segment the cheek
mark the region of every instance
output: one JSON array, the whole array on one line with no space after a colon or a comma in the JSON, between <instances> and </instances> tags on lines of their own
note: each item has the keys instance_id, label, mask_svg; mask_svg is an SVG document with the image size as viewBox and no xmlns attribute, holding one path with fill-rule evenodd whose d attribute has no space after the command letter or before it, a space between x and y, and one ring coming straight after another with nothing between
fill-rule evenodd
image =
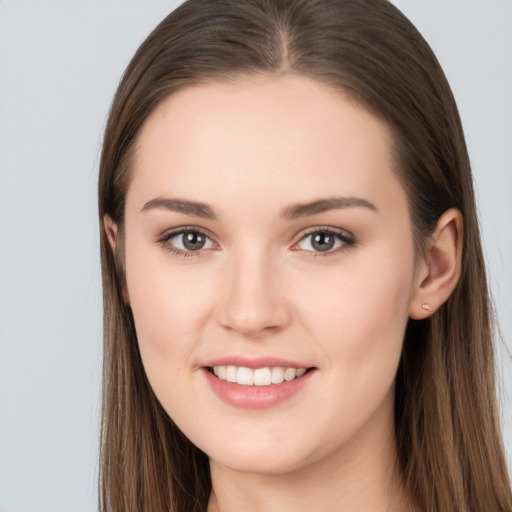
<instances>
[{"instance_id":1,"label":"cheek","mask_svg":"<svg viewBox=\"0 0 512 512\"><path fill-rule=\"evenodd\" d=\"M191 280L190 271L178 265L170 265L169 256L165 251L145 250L134 243L131 252L127 246L126 272L128 293L135 323L139 346L144 363L149 374L152 367L152 361L163 367L170 364L176 367L186 362L190 353L198 341L199 335L207 320L212 292L207 282L196 273L193 284Z\"/></svg>"},{"instance_id":2,"label":"cheek","mask_svg":"<svg viewBox=\"0 0 512 512\"><path fill-rule=\"evenodd\" d=\"M165 410L180 424L189 424L197 415L191 395L193 370L195 361L194 354L201 342L202 333L207 322L212 293L210 288L198 272L192 285L190 271L178 265L169 265L169 255L164 251L142 251L140 247L129 253L127 250L126 270L127 284L137 336L139 349L145 372L152 389Z\"/></svg>"},{"instance_id":3,"label":"cheek","mask_svg":"<svg viewBox=\"0 0 512 512\"><path fill-rule=\"evenodd\" d=\"M366 377L375 380L379 375L388 380L393 377L400 357L405 329L408 319L409 303L412 292L414 269L414 255L412 247L398 254L390 247L382 246L378 251L373 250L366 255L362 251L356 257L348 256L337 272L331 272L331 278L328 283L324 282L324 290L310 286L307 294L302 294L308 302L303 304L302 310L308 312L308 323L317 334L318 341L326 355L327 365L330 361L343 366L345 378L364 382Z\"/></svg>"}]
</instances>

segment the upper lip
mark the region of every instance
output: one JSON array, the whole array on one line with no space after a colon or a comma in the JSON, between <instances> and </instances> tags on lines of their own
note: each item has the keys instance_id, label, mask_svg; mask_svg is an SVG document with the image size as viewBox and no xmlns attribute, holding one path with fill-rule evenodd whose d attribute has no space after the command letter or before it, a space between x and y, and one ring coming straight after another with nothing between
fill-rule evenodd
<instances>
[{"instance_id":1,"label":"upper lip","mask_svg":"<svg viewBox=\"0 0 512 512\"><path fill-rule=\"evenodd\" d=\"M311 365L305 364L299 362L280 358L264 356L261 357L249 358L241 356L225 356L214 360L208 361L201 365L202 367L225 366L231 366L244 367L254 369L269 367L274 367L293 368L297 369L302 368L311 368Z\"/></svg>"}]
</instances>

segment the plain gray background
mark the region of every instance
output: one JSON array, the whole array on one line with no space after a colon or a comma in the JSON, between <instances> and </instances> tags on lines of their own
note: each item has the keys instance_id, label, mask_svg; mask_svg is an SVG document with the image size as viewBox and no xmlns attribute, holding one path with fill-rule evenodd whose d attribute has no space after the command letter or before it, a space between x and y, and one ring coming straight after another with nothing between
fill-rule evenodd
<instances>
[{"instance_id":1,"label":"plain gray background","mask_svg":"<svg viewBox=\"0 0 512 512\"><path fill-rule=\"evenodd\" d=\"M101 299L96 210L96 184L100 142L108 108L119 78L134 51L157 22L179 2L167 0L0 0L0 477L0 512L82 512L96 510L96 489L101 357ZM396 0L396 4L408 15L432 45L452 85L460 109L474 170L481 221L492 286L504 340L499 346L504 428L509 464L512 460L512 397L504 391L512 389L512 61L512 0Z\"/></svg>"}]
</instances>

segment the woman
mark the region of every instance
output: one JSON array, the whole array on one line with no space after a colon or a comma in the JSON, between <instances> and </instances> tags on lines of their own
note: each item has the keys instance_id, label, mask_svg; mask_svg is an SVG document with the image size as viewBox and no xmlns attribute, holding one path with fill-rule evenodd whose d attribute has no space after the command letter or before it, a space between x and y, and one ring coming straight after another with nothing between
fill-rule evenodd
<instances>
[{"instance_id":1,"label":"woman","mask_svg":"<svg viewBox=\"0 0 512 512\"><path fill-rule=\"evenodd\" d=\"M489 308L468 157L457 110L445 77L427 43L395 7L379 0L270 0L224 1L189 0L163 21L141 46L128 68L116 94L105 133L99 185L105 312L104 392L100 497L102 510L173 510L177 511L296 510L510 511L512 498L497 422Z\"/></svg>"}]
</instances>

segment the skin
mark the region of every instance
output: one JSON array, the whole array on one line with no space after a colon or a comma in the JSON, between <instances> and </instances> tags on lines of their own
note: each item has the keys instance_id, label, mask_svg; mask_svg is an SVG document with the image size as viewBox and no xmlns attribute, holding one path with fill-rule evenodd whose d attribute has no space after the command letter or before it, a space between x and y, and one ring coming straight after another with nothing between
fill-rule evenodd
<instances>
[{"instance_id":1,"label":"skin","mask_svg":"<svg viewBox=\"0 0 512 512\"><path fill-rule=\"evenodd\" d=\"M383 122L338 92L304 77L286 75L253 77L232 82L189 86L167 98L148 119L140 134L125 210L125 299L133 311L141 355L150 382L160 402L182 431L210 457L213 488L209 511L366 511L411 510L395 467L396 448L393 433L394 382L407 320L429 316L448 296L459 277L461 214L449 210L440 220L424 259L415 254L406 194L394 171L390 132ZM201 366L215 358L241 355L248 357L271 356L293 360L315 369L305 387L284 402L262 410L241 409L222 402L207 384ZM289 205L337 197L364 199L375 208L358 205L332 209L290 220L280 215ZM209 204L218 216L214 220L161 207L143 207L156 198L175 198ZM185 250L182 237L168 234L184 227L197 227L209 236L203 250L184 256L171 251L175 247ZM350 236L353 245L338 240L333 250L321 253L311 245L310 231L325 228ZM106 217L106 227L115 251L117 227Z\"/></svg>"}]
</instances>

